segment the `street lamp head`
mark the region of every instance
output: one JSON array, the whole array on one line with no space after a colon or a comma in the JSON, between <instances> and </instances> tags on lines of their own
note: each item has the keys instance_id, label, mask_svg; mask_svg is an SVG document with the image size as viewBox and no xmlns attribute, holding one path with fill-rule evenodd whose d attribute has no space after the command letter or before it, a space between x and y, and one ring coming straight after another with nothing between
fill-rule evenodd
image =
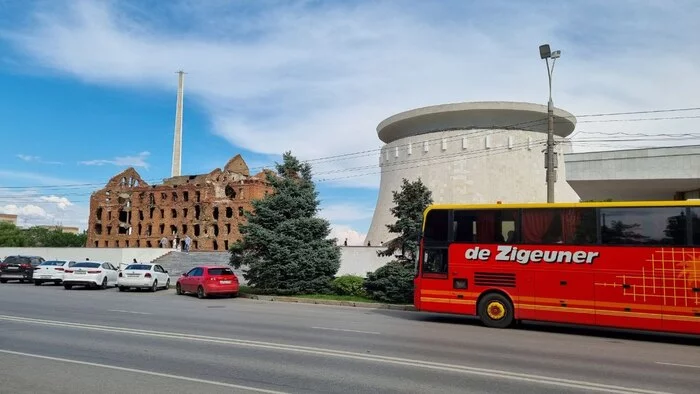
<instances>
[{"instance_id":1,"label":"street lamp head","mask_svg":"<svg viewBox=\"0 0 700 394\"><path fill-rule=\"evenodd\" d=\"M552 54L551 53L550 46L547 44L543 44L545 45L541 45L539 48L541 59L545 59L551 57Z\"/></svg>"},{"instance_id":2,"label":"street lamp head","mask_svg":"<svg viewBox=\"0 0 700 394\"><path fill-rule=\"evenodd\" d=\"M560 58L561 54L561 52L560 50L556 50L551 53L551 58L554 59Z\"/></svg>"}]
</instances>

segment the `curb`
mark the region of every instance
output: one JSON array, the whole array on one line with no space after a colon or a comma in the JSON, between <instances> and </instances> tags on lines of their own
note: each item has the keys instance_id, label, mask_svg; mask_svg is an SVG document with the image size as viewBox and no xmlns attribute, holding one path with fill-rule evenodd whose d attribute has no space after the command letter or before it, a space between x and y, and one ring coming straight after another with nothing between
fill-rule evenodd
<instances>
[{"instance_id":1,"label":"curb","mask_svg":"<svg viewBox=\"0 0 700 394\"><path fill-rule=\"evenodd\" d=\"M373 303L346 301L327 300L280 296L271 296L240 293L238 297L263 301L297 303L338 306L364 308L375 309L383 309L407 311L416 311L415 307L412 305L399 305L395 304Z\"/></svg>"}]
</instances>

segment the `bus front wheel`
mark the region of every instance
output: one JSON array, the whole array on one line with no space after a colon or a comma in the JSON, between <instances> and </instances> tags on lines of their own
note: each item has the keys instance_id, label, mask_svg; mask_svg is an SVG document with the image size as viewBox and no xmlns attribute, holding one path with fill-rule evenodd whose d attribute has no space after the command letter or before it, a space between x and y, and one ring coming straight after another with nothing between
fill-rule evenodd
<instances>
[{"instance_id":1,"label":"bus front wheel","mask_svg":"<svg viewBox=\"0 0 700 394\"><path fill-rule=\"evenodd\" d=\"M506 328L512 325L514 321L514 309L511 301L506 297L498 293L489 293L484 296L479 303L478 308L480 318L484 325L488 327L499 328Z\"/></svg>"}]
</instances>

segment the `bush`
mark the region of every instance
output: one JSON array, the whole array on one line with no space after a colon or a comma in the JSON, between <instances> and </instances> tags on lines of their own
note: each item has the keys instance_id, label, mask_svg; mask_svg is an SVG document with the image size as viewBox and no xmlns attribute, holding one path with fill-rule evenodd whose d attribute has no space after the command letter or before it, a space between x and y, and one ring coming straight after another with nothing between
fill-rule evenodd
<instances>
[{"instance_id":1,"label":"bush","mask_svg":"<svg viewBox=\"0 0 700 394\"><path fill-rule=\"evenodd\" d=\"M389 303L402 303L413 304L413 290L414 268L396 261L391 261L384 266L379 268L374 273L369 273L364 286L369 297L378 301Z\"/></svg>"},{"instance_id":2,"label":"bush","mask_svg":"<svg viewBox=\"0 0 700 394\"><path fill-rule=\"evenodd\" d=\"M353 275L344 275L334 279L331 284L334 293L338 295L363 297L367 295L364 289L364 278L359 276Z\"/></svg>"}]
</instances>

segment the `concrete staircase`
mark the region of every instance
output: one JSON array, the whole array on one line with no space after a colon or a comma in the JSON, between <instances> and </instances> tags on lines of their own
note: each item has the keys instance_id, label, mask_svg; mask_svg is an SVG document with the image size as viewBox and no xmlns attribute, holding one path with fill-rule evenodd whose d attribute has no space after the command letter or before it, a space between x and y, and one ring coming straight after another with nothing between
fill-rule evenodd
<instances>
[{"instance_id":1,"label":"concrete staircase","mask_svg":"<svg viewBox=\"0 0 700 394\"><path fill-rule=\"evenodd\" d=\"M192 268L199 265L221 265L228 266L230 255L228 252L192 252L186 253L178 251L170 251L164 255L153 260L152 263L159 264L168 271L173 285L182 274L187 272ZM241 284L246 284L242 270L233 269L238 277Z\"/></svg>"}]
</instances>

